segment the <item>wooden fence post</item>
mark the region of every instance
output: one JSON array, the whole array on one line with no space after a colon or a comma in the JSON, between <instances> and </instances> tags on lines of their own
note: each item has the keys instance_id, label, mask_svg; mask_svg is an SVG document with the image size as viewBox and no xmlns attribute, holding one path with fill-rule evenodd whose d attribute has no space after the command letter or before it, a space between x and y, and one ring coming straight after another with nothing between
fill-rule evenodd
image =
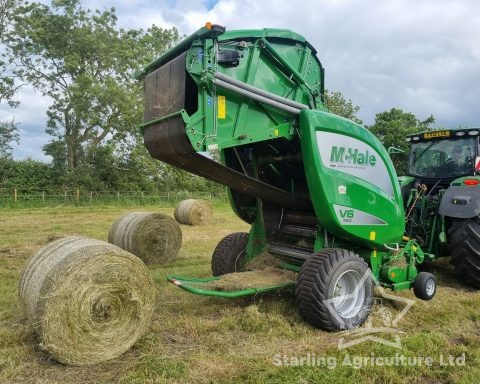
<instances>
[{"instance_id":1,"label":"wooden fence post","mask_svg":"<svg viewBox=\"0 0 480 384\"><path fill-rule=\"evenodd\" d=\"M120 200L120 193L121 192L117 191L117 201Z\"/></svg>"},{"instance_id":2,"label":"wooden fence post","mask_svg":"<svg viewBox=\"0 0 480 384\"><path fill-rule=\"evenodd\" d=\"M15 187L14 192L14 201L16 204L17 200L17 190Z\"/></svg>"},{"instance_id":3,"label":"wooden fence post","mask_svg":"<svg viewBox=\"0 0 480 384\"><path fill-rule=\"evenodd\" d=\"M77 189L76 194L76 201L79 202L79 189Z\"/></svg>"},{"instance_id":4,"label":"wooden fence post","mask_svg":"<svg viewBox=\"0 0 480 384\"><path fill-rule=\"evenodd\" d=\"M90 194L90 204L92 204L93 198L93 191L91 191Z\"/></svg>"},{"instance_id":5,"label":"wooden fence post","mask_svg":"<svg viewBox=\"0 0 480 384\"><path fill-rule=\"evenodd\" d=\"M42 200L44 203L45 199L45 191L42 191Z\"/></svg>"},{"instance_id":6,"label":"wooden fence post","mask_svg":"<svg viewBox=\"0 0 480 384\"><path fill-rule=\"evenodd\" d=\"M67 200L67 192L68 191L64 190L64 200L65 204Z\"/></svg>"}]
</instances>

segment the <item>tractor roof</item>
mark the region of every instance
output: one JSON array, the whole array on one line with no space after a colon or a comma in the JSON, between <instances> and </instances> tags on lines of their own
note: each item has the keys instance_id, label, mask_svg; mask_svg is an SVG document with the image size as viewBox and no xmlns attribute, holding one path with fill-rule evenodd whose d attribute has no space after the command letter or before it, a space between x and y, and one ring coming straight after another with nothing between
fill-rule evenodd
<instances>
[{"instance_id":1,"label":"tractor roof","mask_svg":"<svg viewBox=\"0 0 480 384\"><path fill-rule=\"evenodd\" d=\"M476 136L480 134L480 128L459 128L455 129L429 130L418 133L405 136L407 141L426 141L440 139L459 139L463 137L471 137Z\"/></svg>"}]
</instances>

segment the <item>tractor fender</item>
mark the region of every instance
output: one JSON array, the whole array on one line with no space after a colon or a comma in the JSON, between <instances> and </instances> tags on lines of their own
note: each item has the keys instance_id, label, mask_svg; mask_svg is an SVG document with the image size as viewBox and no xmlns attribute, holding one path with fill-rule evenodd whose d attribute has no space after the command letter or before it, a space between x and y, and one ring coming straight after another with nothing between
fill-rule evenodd
<instances>
[{"instance_id":1,"label":"tractor fender","mask_svg":"<svg viewBox=\"0 0 480 384\"><path fill-rule=\"evenodd\" d=\"M476 186L452 186L448 187L441 200L439 208L439 214L449 217L465 219L474 217L480 214L480 187Z\"/></svg>"}]
</instances>

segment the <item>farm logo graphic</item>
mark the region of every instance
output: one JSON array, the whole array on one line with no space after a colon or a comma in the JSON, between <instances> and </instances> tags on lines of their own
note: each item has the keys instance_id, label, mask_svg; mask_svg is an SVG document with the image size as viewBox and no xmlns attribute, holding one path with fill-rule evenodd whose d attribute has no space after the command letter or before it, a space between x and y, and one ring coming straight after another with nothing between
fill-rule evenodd
<instances>
[{"instance_id":1,"label":"farm logo graphic","mask_svg":"<svg viewBox=\"0 0 480 384\"><path fill-rule=\"evenodd\" d=\"M338 133L323 131L316 131L317 146L321 162L326 168L362 179L375 186L381 189L392 197L394 196L394 181L390 175L391 171L387 167L388 161L385 159L389 156L382 157L380 149L375 142L369 143L353 137ZM343 179L345 175L339 175Z\"/></svg>"},{"instance_id":2,"label":"farm logo graphic","mask_svg":"<svg viewBox=\"0 0 480 384\"><path fill-rule=\"evenodd\" d=\"M353 292L340 298L343 300L355 299L369 277L376 287L380 297L373 297L374 302L369 315L362 327L354 329L352 325L342 319L338 314L334 306L339 298L337 297L323 301L330 312L347 331L341 332L341 337L338 342L338 349L340 350L367 341L373 341L396 348L402 349L400 335L406 333L396 327L416 301L402 297L388 294L379 283L370 270L367 270ZM383 338L378 335L392 334L394 338ZM395 306L391 307L384 305L384 299ZM403 307L400 312L396 309Z\"/></svg>"},{"instance_id":3,"label":"farm logo graphic","mask_svg":"<svg viewBox=\"0 0 480 384\"><path fill-rule=\"evenodd\" d=\"M330 158L330 162L351 164L355 165L370 166L374 167L376 163L376 157L370 153L368 149L363 153L357 149L333 146L332 145Z\"/></svg>"}]
</instances>

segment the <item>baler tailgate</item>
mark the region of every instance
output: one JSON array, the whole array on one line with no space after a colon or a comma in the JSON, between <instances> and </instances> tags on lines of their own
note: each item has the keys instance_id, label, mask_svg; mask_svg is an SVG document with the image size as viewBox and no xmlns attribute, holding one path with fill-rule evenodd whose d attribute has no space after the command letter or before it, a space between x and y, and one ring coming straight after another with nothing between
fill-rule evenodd
<instances>
[{"instance_id":1,"label":"baler tailgate","mask_svg":"<svg viewBox=\"0 0 480 384\"><path fill-rule=\"evenodd\" d=\"M267 270L240 272L232 273L221 276L216 276L208 278L191 278L172 275L167 276L167 280L171 283L191 293L202 295L224 297L231 298L251 295L263 292L272 291L288 287L294 287L296 279L296 274L290 271L271 268Z\"/></svg>"}]
</instances>

